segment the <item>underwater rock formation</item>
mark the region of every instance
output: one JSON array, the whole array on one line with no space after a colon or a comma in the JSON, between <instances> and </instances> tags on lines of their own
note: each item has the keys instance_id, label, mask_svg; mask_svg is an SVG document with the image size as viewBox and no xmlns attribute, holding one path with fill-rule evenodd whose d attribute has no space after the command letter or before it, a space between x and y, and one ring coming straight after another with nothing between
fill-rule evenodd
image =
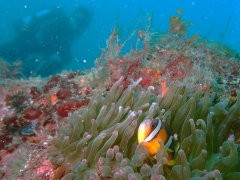
<instances>
[{"instance_id":1,"label":"underwater rock formation","mask_svg":"<svg viewBox=\"0 0 240 180\"><path fill-rule=\"evenodd\" d=\"M140 78L136 81L131 80L131 83L125 91L121 83L124 77L121 77L112 87L110 91L104 92L93 91L93 96L89 103L88 108L82 109L80 113L76 113L69 117L57 130L57 136L51 139L51 145L47 151L49 159L53 164L55 171L53 179L74 180L81 179L127 179L131 180L140 179L185 179L219 179L240 179L240 146L235 143L234 131L232 129L232 124L240 120L240 92L238 92L236 103L230 107L227 106L227 102L220 102L214 105L213 104L214 93L210 93L209 85L204 93L201 89L193 93L186 87L177 83L171 84L170 88L164 96L156 95L152 92L153 87L150 87L146 90L138 86L142 78ZM170 128L175 138L175 151L174 164L169 164L167 160L168 153L164 147L163 142L159 140L160 148L157 152L155 159L151 158L148 151L143 143L138 144L137 139L137 132L139 124L146 119L152 119L157 117L161 118Z\"/></svg>"}]
</instances>

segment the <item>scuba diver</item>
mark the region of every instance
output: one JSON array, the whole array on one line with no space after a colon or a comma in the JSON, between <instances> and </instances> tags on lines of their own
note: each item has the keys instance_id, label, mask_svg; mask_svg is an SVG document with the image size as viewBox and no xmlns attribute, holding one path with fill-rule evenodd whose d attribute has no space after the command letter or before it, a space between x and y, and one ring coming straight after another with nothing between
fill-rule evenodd
<instances>
[{"instance_id":1,"label":"scuba diver","mask_svg":"<svg viewBox=\"0 0 240 180\"><path fill-rule=\"evenodd\" d=\"M89 10L81 6L76 8L76 9L71 17L67 16L62 10L58 8L54 9L44 9L16 23L14 26L16 33L16 37L12 40L0 46L0 58L2 58L10 63L12 63L17 60L22 61L23 74L28 77L30 76L37 75L47 76L61 71L63 67L70 63L73 58L71 52L71 45L74 39L78 38L85 30L91 21L92 14Z\"/></svg>"}]
</instances>

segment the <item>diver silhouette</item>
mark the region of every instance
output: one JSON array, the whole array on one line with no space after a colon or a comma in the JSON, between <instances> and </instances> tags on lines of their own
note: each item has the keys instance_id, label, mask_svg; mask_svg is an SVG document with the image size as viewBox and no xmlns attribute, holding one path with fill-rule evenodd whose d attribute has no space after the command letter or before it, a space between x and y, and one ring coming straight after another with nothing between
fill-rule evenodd
<instances>
[{"instance_id":1,"label":"diver silhouette","mask_svg":"<svg viewBox=\"0 0 240 180\"><path fill-rule=\"evenodd\" d=\"M44 9L16 23L15 23L14 27L16 32L16 37L12 40L0 46L0 57L11 63L17 60L22 61L22 70L24 75L28 77L29 76L36 75L47 76L61 71L63 67L70 63L73 58L71 52L71 45L74 39L78 38L85 30L91 21L92 14L89 10L81 6L76 8L72 16L70 17L65 14L60 8L52 9Z\"/></svg>"}]
</instances>

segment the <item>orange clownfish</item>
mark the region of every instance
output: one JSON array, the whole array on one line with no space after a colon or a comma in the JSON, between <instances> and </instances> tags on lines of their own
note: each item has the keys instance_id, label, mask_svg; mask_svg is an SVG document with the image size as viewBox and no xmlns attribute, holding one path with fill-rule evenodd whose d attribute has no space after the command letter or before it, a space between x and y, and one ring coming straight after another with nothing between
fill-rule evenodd
<instances>
[{"instance_id":1,"label":"orange clownfish","mask_svg":"<svg viewBox=\"0 0 240 180\"><path fill-rule=\"evenodd\" d=\"M172 150L173 150L173 137L169 128L163 121L158 118L152 120L148 119L144 120L140 125L138 131L138 142L140 143L144 141L145 143L146 148L149 150L149 154L152 158L153 157L157 154L156 153L160 147L160 145L158 142L159 139L161 139L166 147ZM172 160L174 155L174 151L168 153L168 160Z\"/></svg>"}]
</instances>

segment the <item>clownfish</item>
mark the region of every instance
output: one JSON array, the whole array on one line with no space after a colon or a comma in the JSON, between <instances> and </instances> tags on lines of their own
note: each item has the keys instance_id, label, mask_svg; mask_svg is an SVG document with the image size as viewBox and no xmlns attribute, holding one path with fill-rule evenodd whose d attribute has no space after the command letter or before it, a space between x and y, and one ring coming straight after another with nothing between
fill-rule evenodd
<instances>
[{"instance_id":1,"label":"clownfish","mask_svg":"<svg viewBox=\"0 0 240 180\"><path fill-rule=\"evenodd\" d=\"M168 152L168 160L172 160L174 156L173 145L173 137L169 128L163 121L158 118L152 120L148 119L144 120L140 125L138 129L138 143L145 142L145 145L149 152L149 154L152 158L153 157L157 154L156 153L160 147L160 145L158 142L159 139L161 139L166 147L172 150L172 152Z\"/></svg>"}]
</instances>

